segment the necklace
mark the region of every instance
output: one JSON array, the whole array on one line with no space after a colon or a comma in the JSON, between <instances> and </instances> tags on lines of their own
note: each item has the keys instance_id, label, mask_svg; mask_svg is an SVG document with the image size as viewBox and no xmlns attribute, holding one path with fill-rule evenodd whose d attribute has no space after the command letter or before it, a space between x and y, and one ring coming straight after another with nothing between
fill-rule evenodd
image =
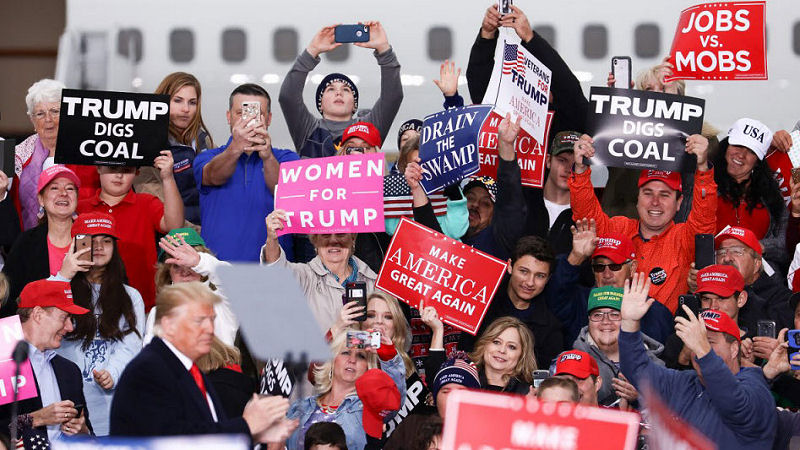
<instances>
[{"instance_id":1,"label":"necklace","mask_svg":"<svg viewBox=\"0 0 800 450\"><path fill-rule=\"evenodd\" d=\"M318 401L319 407L320 405L320 410L325 414L334 414L337 412L339 405L328 405L324 404L320 401Z\"/></svg>"}]
</instances>

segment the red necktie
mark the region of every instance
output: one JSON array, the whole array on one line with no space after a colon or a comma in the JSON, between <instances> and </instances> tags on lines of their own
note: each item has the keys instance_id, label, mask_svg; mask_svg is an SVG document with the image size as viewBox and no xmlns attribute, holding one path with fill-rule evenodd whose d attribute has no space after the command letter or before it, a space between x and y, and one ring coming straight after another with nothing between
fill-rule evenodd
<instances>
[{"instance_id":1,"label":"red necktie","mask_svg":"<svg viewBox=\"0 0 800 450\"><path fill-rule=\"evenodd\" d=\"M199 368L196 364L192 364L191 369L190 367L190 372L203 396L204 399L206 399L206 390L202 376Z\"/></svg>"}]
</instances>

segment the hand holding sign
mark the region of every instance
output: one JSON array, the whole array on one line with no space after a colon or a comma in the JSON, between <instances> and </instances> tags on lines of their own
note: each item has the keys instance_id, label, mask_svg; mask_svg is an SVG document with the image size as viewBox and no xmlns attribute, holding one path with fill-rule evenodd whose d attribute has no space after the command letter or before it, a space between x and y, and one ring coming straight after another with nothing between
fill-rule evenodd
<instances>
[{"instance_id":1,"label":"hand holding sign","mask_svg":"<svg viewBox=\"0 0 800 450\"><path fill-rule=\"evenodd\" d=\"M574 172L578 174L584 173L588 166L585 164L587 163L586 159L594 156L595 150L593 145L594 141L592 137L584 133L574 145L574 161L575 167Z\"/></svg>"},{"instance_id":2,"label":"hand holding sign","mask_svg":"<svg viewBox=\"0 0 800 450\"><path fill-rule=\"evenodd\" d=\"M283 230L287 219L286 211L281 209L276 209L271 212L265 219L267 230L267 241L272 240L277 242L278 237L277 232L279 230Z\"/></svg>"},{"instance_id":3,"label":"hand holding sign","mask_svg":"<svg viewBox=\"0 0 800 450\"><path fill-rule=\"evenodd\" d=\"M515 153L514 143L520 131L521 116L517 116L516 122L511 121L511 113L506 113L505 118L500 123L498 127L498 135L499 139L498 146L498 153L501 159L508 161L513 161L515 157Z\"/></svg>"},{"instance_id":4,"label":"hand holding sign","mask_svg":"<svg viewBox=\"0 0 800 450\"><path fill-rule=\"evenodd\" d=\"M693 154L697 157L697 171L706 171L709 169L708 164L708 147L709 143L707 138L699 134L695 134L688 137L686 144L686 153Z\"/></svg>"},{"instance_id":5,"label":"hand holding sign","mask_svg":"<svg viewBox=\"0 0 800 450\"><path fill-rule=\"evenodd\" d=\"M159 171L159 175L162 181L162 182L167 180L173 177L173 171L174 161L172 153L170 150L163 150L160 152L160 156L156 157L154 161L154 167Z\"/></svg>"}]
</instances>

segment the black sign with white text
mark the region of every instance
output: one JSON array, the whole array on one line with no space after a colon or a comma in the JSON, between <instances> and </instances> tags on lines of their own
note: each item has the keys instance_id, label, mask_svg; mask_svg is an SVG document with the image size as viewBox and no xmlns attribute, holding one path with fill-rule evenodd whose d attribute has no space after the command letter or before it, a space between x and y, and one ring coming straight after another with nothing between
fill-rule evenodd
<instances>
[{"instance_id":1,"label":"black sign with white text","mask_svg":"<svg viewBox=\"0 0 800 450\"><path fill-rule=\"evenodd\" d=\"M688 137L702 130L705 101L697 98L640 90L591 87L587 129L594 140L595 156L590 159L589 164L638 169L653 169L673 171L694 171L694 158L686 158L685 144Z\"/></svg>"},{"instance_id":2,"label":"black sign with white text","mask_svg":"<svg viewBox=\"0 0 800 450\"><path fill-rule=\"evenodd\" d=\"M161 150L168 149L169 96L152 94L64 89L62 94L60 118L55 163L67 164L141 166L151 166Z\"/></svg>"}]
</instances>

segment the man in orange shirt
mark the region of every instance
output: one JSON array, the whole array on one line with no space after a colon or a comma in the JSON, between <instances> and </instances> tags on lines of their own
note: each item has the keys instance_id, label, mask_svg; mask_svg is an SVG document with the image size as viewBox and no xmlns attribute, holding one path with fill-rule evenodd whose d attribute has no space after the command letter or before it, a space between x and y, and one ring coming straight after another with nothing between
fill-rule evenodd
<instances>
[{"instance_id":1,"label":"man in orange shirt","mask_svg":"<svg viewBox=\"0 0 800 450\"><path fill-rule=\"evenodd\" d=\"M674 313L678 305L678 296L688 291L686 279L695 251L694 235L698 233L714 233L716 220L717 186L714 180L713 170L708 163L708 140L698 133L687 138L686 152L695 155L697 159L691 211L686 223L674 224L674 217L683 200L680 174L676 172L643 170L638 181L639 191L637 203L638 220L620 216L610 217L603 212L594 192L590 176L592 171L583 160L594 155L593 138L584 134L574 146L575 164L569 181L570 199L575 220L586 218L596 219L598 235L616 232L632 238L636 250L638 271L648 274L652 283L650 295L666 306Z\"/></svg>"}]
</instances>

